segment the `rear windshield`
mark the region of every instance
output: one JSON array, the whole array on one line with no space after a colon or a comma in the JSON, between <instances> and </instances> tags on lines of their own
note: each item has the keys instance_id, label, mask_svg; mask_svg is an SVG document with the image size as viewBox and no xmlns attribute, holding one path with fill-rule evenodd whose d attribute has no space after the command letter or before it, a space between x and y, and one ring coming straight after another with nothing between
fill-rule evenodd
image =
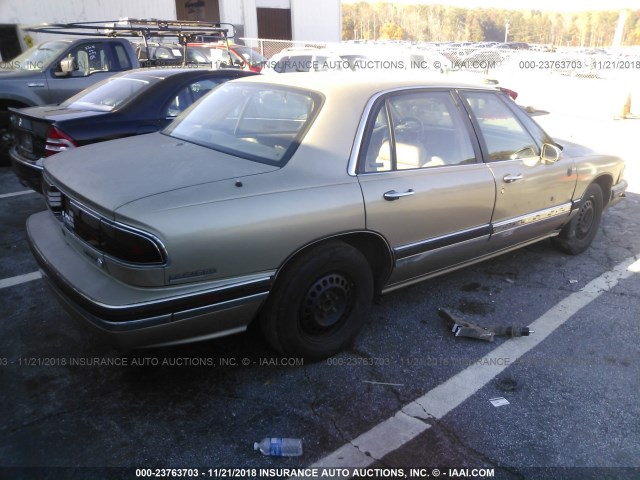
<instances>
[{"instance_id":1,"label":"rear windshield","mask_svg":"<svg viewBox=\"0 0 640 480\"><path fill-rule=\"evenodd\" d=\"M321 98L318 94L303 90L264 84L227 83L219 87L192 107L187 110L165 129L165 134L210 148L244 158L274 165L282 165L291 157L314 119L320 107Z\"/></svg>"},{"instance_id":2,"label":"rear windshield","mask_svg":"<svg viewBox=\"0 0 640 480\"><path fill-rule=\"evenodd\" d=\"M83 91L64 102L62 106L75 109L84 110L111 111L139 94L152 83L146 80L124 77L108 78L91 88Z\"/></svg>"}]
</instances>

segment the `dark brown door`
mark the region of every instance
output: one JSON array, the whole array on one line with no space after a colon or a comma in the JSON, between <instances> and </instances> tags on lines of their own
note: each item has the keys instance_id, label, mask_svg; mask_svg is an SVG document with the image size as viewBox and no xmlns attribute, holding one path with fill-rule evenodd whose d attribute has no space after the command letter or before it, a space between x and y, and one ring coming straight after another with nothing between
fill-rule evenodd
<instances>
[{"instance_id":1,"label":"dark brown door","mask_svg":"<svg viewBox=\"0 0 640 480\"><path fill-rule=\"evenodd\" d=\"M290 9L262 8L257 8L257 12L258 34L259 38L265 39L292 40L291 19L291 13Z\"/></svg>"}]
</instances>

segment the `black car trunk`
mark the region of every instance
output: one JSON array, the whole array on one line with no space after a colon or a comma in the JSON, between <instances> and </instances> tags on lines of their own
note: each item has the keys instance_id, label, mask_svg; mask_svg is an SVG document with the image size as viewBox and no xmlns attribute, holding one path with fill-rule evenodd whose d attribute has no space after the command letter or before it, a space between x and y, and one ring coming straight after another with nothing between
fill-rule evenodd
<instances>
[{"instance_id":1,"label":"black car trunk","mask_svg":"<svg viewBox=\"0 0 640 480\"><path fill-rule=\"evenodd\" d=\"M65 130L65 122L80 119L89 119L106 113L104 111L80 110L54 105L53 106L33 107L21 109L10 109L14 118L12 122L13 131L15 138L17 151L24 158L35 161L53 152L46 152L46 144L50 129L53 125L65 134L69 134Z\"/></svg>"},{"instance_id":2,"label":"black car trunk","mask_svg":"<svg viewBox=\"0 0 640 480\"><path fill-rule=\"evenodd\" d=\"M28 116L14 109L12 123L17 152L24 158L35 161L45 156L45 149L47 134L51 125L51 121L40 118Z\"/></svg>"}]
</instances>

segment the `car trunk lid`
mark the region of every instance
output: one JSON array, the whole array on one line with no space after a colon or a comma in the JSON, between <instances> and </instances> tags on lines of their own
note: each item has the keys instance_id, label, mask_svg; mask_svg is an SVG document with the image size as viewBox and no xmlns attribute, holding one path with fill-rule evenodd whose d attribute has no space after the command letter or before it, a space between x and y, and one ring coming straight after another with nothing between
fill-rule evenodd
<instances>
[{"instance_id":1,"label":"car trunk lid","mask_svg":"<svg viewBox=\"0 0 640 480\"><path fill-rule=\"evenodd\" d=\"M64 132L64 126L62 122L66 119L71 118L75 119L82 118L88 118L103 114L105 112L91 111L84 111L65 108L57 106L49 106L45 107L35 107L20 109L11 109L14 117L12 124L18 153L23 157L29 160L36 161L40 158L44 157L47 153L45 149L49 130L54 123Z\"/></svg>"},{"instance_id":2,"label":"car trunk lid","mask_svg":"<svg viewBox=\"0 0 640 480\"><path fill-rule=\"evenodd\" d=\"M112 217L118 208L136 200L168 191L269 172L279 168L223 153L159 133L144 135L95 144L72 150L51 157L44 162L46 174L53 179L53 183L75 199L105 215Z\"/></svg>"}]
</instances>

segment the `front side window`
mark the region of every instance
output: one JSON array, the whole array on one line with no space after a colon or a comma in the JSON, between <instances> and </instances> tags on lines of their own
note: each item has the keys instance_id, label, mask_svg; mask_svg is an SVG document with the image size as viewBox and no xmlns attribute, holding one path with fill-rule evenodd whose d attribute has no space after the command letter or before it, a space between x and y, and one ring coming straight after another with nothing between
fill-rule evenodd
<instances>
[{"instance_id":1,"label":"front side window","mask_svg":"<svg viewBox=\"0 0 640 480\"><path fill-rule=\"evenodd\" d=\"M282 165L293 155L305 132L313 121L321 105L321 97L317 94L303 90L286 88L273 85L229 84L221 86L178 118L163 132L171 136L239 157L275 165Z\"/></svg>"},{"instance_id":2,"label":"front side window","mask_svg":"<svg viewBox=\"0 0 640 480\"><path fill-rule=\"evenodd\" d=\"M534 140L518 120L516 116L500 99L497 95L491 92L465 92L464 96L478 124L487 148L489 162L520 159L535 157L539 155L539 149Z\"/></svg>"},{"instance_id":3,"label":"front side window","mask_svg":"<svg viewBox=\"0 0 640 480\"><path fill-rule=\"evenodd\" d=\"M197 63L206 64L211 62L204 53L197 49L191 48L187 48L187 63Z\"/></svg>"},{"instance_id":4,"label":"front side window","mask_svg":"<svg viewBox=\"0 0 640 480\"><path fill-rule=\"evenodd\" d=\"M448 166L475 163L476 157L465 125L448 92L419 92L393 95L379 105L374 113L375 119L366 136L366 147L364 151L363 172L375 172Z\"/></svg>"},{"instance_id":5,"label":"front side window","mask_svg":"<svg viewBox=\"0 0 640 480\"><path fill-rule=\"evenodd\" d=\"M91 75L92 73L100 71L110 71L110 65L108 56L103 44L99 42L81 44L72 51L71 56L75 58L78 69L70 73L74 77L79 77Z\"/></svg>"}]
</instances>

